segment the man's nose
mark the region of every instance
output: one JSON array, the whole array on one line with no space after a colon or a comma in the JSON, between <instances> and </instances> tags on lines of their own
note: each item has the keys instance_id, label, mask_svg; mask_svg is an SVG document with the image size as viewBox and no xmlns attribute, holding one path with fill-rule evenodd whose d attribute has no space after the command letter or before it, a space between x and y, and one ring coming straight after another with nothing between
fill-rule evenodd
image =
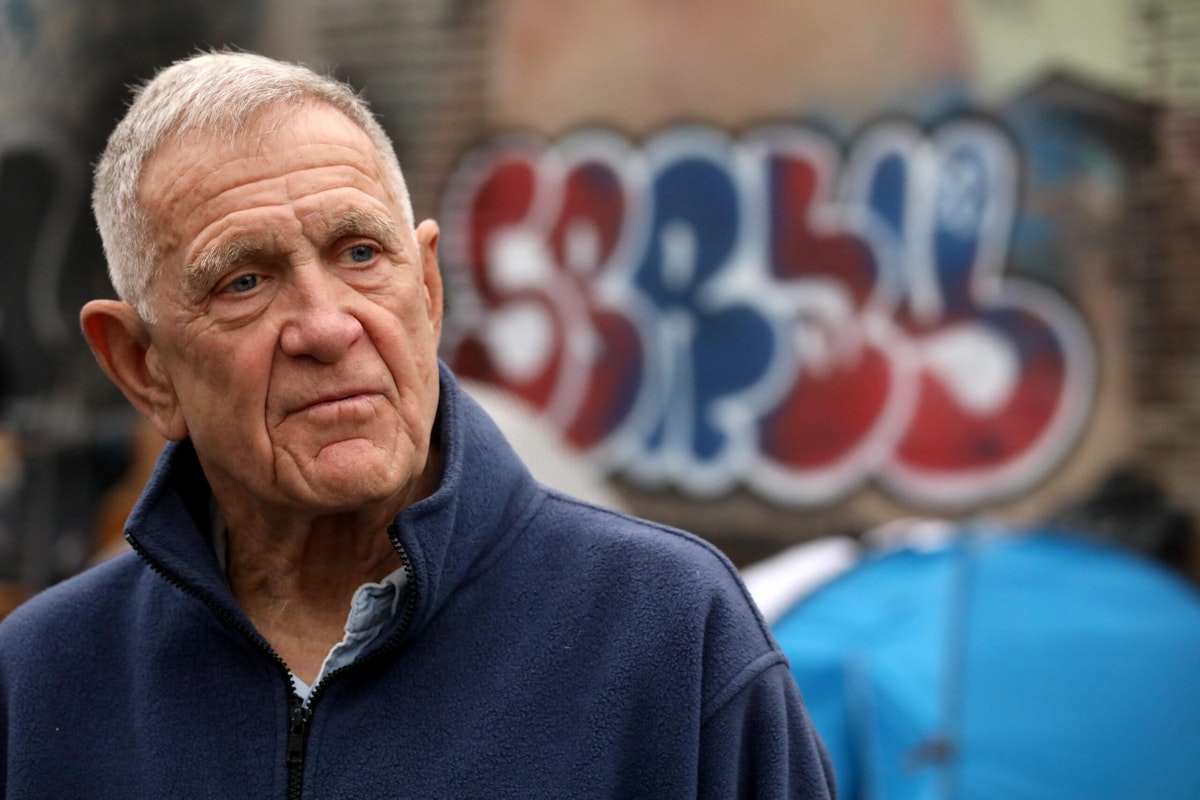
<instances>
[{"instance_id":1,"label":"man's nose","mask_svg":"<svg viewBox=\"0 0 1200 800\"><path fill-rule=\"evenodd\" d=\"M322 268L297 271L309 273L299 276L289 291L288 318L280 332L280 346L284 354L293 357L310 357L328 364L337 360L364 334L362 324L353 311L353 300L357 293Z\"/></svg>"}]
</instances>

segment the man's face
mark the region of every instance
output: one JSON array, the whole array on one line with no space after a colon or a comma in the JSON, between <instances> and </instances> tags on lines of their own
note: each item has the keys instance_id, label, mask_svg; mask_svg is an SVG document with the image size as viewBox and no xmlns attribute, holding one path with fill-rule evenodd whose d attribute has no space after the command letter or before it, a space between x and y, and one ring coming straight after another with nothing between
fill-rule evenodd
<instances>
[{"instance_id":1,"label":"man's face","mask_svg":"<svg viewBox=\"0 0 1200 800\"><path fill-rule=\"evenodd\" d=\"M435 256L437 226L427 221L414 232L406 226L380 160L366 134L337 110L320 104L266 111L250 129L232 140L192 133L168 142L150 160L139 188L165 256L151 296L157 318L149 328L148 371L169 386L174 405L158 427L170 438L190 436L219 501L228 512L321 514L358 511L376 504L396 509L429 489L429 446L438 397L437 348L441 316L441 288Z\"/></svg>"}]
</instances>

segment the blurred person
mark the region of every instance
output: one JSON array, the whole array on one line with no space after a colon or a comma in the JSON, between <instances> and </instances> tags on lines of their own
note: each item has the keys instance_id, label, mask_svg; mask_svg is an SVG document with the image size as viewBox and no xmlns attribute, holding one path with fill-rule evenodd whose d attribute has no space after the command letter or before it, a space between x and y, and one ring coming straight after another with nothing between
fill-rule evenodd
<instances>
[{"instance_id":1,"label":"blurred person","mask_svg":"<svg viewBox=\"0 0 1200 800\"><path fill-rule=\"evenodd\" d=\"M84 334L104 371L168 442L125 528L130 551L43 592L0 625L0 686L6 797L380 797L832 797L833 775L782 653L724 557L697 538L555 493L534 480L489 418L436 358L443 312L435 221L415 225L395 151L363 102L348 87L299 67L248 54L209 53L176 63L139 90L97 167L94 206L119 300L92 300L80 313Z\"/></svg>"}]
</instances>

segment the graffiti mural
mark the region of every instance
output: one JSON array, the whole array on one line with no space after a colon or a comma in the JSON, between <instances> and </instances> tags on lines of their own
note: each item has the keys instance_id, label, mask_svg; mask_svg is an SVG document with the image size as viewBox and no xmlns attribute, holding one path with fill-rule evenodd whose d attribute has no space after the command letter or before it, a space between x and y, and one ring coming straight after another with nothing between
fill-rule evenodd
<instances>
[{"instance_id":1,"label":"graffiti mural","mask_svg":"<svg viewBox=\"0 0 1200 800\"><path fill-rule=\"evenodd\" d=\"M1078 436L1093 404L1096 352L1080 312L1053 288L1012 273L1007 256L1019 210L1020 152L998 121L963 114L927 130L901 119L876 122L845 146L821 131L793 123L762 127L737 137L701 125L671 128L638 145L607 131L585 130L555 142L511 137L495 139L466 158L446 191L444 257L453 295L445 354L462 374L502 385L539 408L548 422L622 478L645 487L671 487L706 498L743 486L784 505L825 505L873 481L903 501L941 507L966 507L1027 489L1058 465Z\"/></svg>"}]
</instances>

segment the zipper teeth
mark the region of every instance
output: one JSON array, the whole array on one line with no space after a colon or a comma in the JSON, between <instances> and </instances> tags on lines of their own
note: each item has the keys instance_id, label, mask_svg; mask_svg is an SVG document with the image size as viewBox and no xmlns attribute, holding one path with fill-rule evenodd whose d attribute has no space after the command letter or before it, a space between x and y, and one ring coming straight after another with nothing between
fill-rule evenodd
<instances>
[{"instance_id":1,"label":"zipper teeth","mask_svg":"<svg viewBox=\"0 0 1200 800\"><path fill-rule=\"evenodd\" d=\"M299 704L292 706L289 716L289 735L287 759L288 775L288 794L289 800L301 800L303 789L303 769L308 728L312 716L311 709ZM293 736L297 739L295 756L293 759Z\"/></svg>"}]
</instances>

